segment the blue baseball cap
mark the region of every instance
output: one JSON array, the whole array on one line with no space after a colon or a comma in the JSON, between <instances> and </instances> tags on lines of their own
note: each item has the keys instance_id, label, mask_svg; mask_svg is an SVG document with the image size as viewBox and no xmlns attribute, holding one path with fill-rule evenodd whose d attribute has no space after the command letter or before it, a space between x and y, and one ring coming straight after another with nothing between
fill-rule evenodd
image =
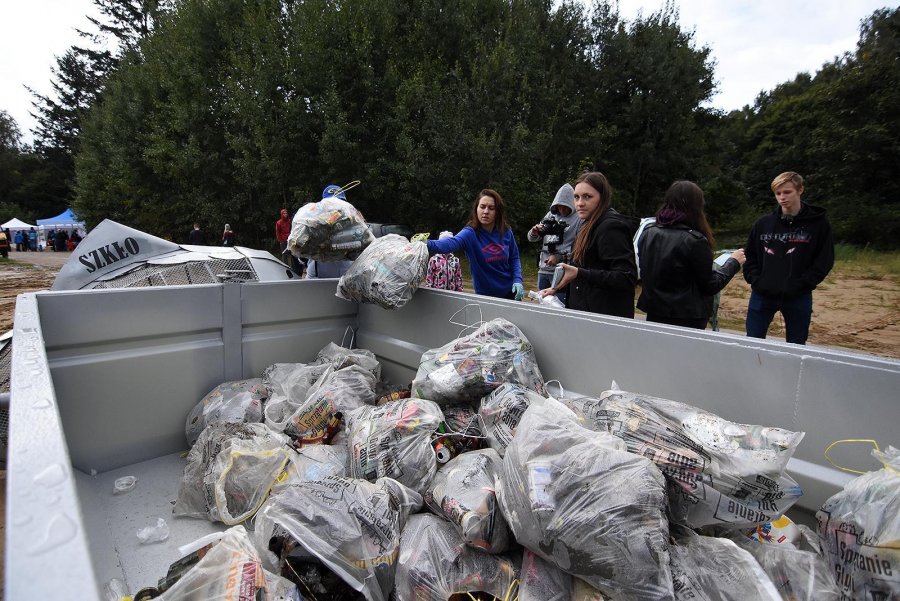
<instances>
[{"instance_id":1,"label":"blue baseball cap","mask_svg":"<svg viewBox=\"0 0 900 601\"><path fill-rule=\"evenodd\" d=\"M335 197L340 198L338 199L346 200L346 196L341 190L341 186L331 184L326 186L322 194L322 198Z\"/></svg>"}]
</instances>

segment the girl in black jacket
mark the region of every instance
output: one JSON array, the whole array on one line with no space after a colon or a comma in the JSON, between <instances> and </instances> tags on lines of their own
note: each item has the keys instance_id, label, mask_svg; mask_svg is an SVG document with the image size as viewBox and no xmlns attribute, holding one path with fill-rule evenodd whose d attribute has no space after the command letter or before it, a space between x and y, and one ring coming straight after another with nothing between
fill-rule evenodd
<instances>
[{"instance_id":1,"label":"girl in black jacket","mask_svg":"<svg viewBox=\"0 0 900 601\"><path fill-rule=\"evenodd\" d=\"M736 250L720 270L713 268L712 247L714 240L703 209L705 196L699 186L689 181L675 181L666 192L663 206L656 212L656 223L646 228L638 243L642 290L637 307L646 312L648 321L701 329L705 329L712 314L713 296L724 288L740 269L745 260L743 249Z\"/></svg>"},{"instance_id":2,"label":"girl in black jacket","mask_svg":"<svg viewBox=\"0 0 900 601\"><path fill-rule=\"evenodd\" d=\"M566 273L556 287L543 290L542 295L555 294L570 284L567 306L573 309L630 318L634 318L634 300L637 272L632 240L636 227L634 220L618 213L610 207L612 190L605 176L598 172L587 172L577 180L574 193L575 211L583 221L573 247L571 264L561 263Z\"/></svg>"}]
</instances>

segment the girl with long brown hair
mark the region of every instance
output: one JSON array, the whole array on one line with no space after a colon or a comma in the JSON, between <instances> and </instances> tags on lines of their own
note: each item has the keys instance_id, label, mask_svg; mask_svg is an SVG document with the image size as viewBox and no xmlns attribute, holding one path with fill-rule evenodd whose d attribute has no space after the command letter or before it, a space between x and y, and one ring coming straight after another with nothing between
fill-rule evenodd
<instances>
[{"instance_id":1,"label":"girl with long brown hair","mask_svg":"<svg viewBox=\"0 0 900 601\"><path fill-rule=\"evenodd\" d=\"M576 181L574 197L576 214L583 220L573 247L572 264L563 264L564 275L556 287L543 290L542 295L553 294L570 284L567 304L569 308L616 316L634 318L634 297L637 273L632 240L636 227L633 219L620 214L611 207L612 190L606 177L601 172L586 172Z\"/></svg>"},{"instance_id":2,"label":"girl with long brown hair","mask_svg":"<svg viewBox=\"0 0 900 601\"><path fill-rule=\"evenodd\" d=\"M500 194L492 189L482 189L476 197L467 225L454 236L443 239L426 241L431 255L464 251L468 258L475 292L484 295L517 300L522 300L524 292L519 251L513 232L506 222L504 201Z\"/></svg>"},{"instance_id":3,"label":"girl with long brown hair","mask_svg":"<svg viewBox=\"0 0 900 601\"><path fill-rule=\"evenodd\" d=\"M646 312L649 321L705 330L713 309L713 296L725 287L740 269L745 260L743 249L736 250L720 269L712 268L714 238L704 212L704 194L698 185L688 181L676 181L667 190L662 207L656 212L656 223L647 227L638 242L642 283L642 292L638 301L638 308Z\"/></svg>"}]
</instances>

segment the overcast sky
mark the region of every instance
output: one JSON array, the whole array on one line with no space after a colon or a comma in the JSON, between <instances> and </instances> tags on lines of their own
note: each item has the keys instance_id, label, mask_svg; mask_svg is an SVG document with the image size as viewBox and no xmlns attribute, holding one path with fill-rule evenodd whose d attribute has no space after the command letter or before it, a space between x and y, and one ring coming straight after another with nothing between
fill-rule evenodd
<instances>
[{"instance_id":1,"label":"overcast sky","mask_svg":"<svg viewBox=\"0 0 900 601\"><path fill-rule=\"evenodd\" d=\"M804 71L814 73L824 63L855 48L860 20L886 4L880 0L677 0L683 28L695 30L695 44L709 46L717 63L716 76L719 92L713 99L712 105L727 111L751 104L760 90L768 90ZM92 29L85 15L98 13L91 0L1 0L0 5L0 110L5 110L17 121L25 142L30 142L35 121L30 115L32 98L25 85L45 94L51 93L50 80L54 57L63 53L70 46L80 41L74 29ZM642 9L645 15L661 8L663 0L620 0L620 13L630 20Z\"/></svg>"}]
</instances>

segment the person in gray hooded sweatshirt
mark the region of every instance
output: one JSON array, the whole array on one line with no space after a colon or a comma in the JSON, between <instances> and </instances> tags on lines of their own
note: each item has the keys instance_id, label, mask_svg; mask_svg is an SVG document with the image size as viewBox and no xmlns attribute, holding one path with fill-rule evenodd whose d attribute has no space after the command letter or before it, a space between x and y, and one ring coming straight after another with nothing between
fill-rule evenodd
<instances>
[{"instance_id":1,"label":"person in gray hooded sweatshirt","mask_svg":"<svg viewBox=\"0 0 900 601\"><path fill-rule=\"evenodd\" d=\"M554 270L558 263L568 262L573 244L581 224L581 220L574 211L574 190L570 184L565 183L557 192L548 212L541 222L532 227L527 234L527 238L530 242L543 241L539 262L538 289L542 290L550 287ZM546 222L552 218L567 225L562 236L545 235ZM566 292L561 292L556 295L564 304L566 300Z\"/></svg>"}]
</instances>

